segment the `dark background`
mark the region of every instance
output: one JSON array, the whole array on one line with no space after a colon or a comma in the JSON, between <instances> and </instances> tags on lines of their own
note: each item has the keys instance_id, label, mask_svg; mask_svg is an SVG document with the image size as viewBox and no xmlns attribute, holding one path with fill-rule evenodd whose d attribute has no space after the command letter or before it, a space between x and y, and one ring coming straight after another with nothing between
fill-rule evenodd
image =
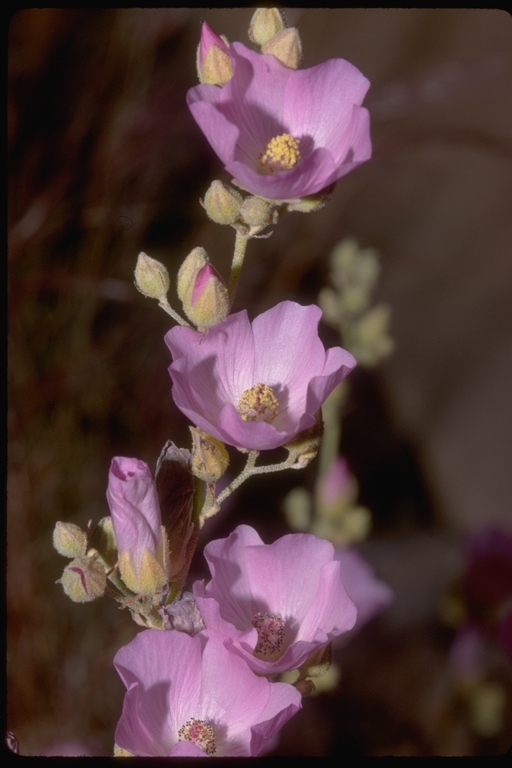
<instances>
[{"instance_id":1,"label":"dark background","mask_svg":"<svg viewBox=\"0 0 512 768\"><path fill-rule=\"evenodd\" d=\"M373 160L340 181L328 206L316 214L285 216L269 240L251 241L235 308L247 307L252 317L286 298L311 303L328 278L328 256L334 245L347 235L381 251L383 269L378 298L391 304L395 354L377 371L357 371L342 446L360 483L362 500L374 511L374 532L362 551L398 595L394 606L340 653L343 676L338 693L307 699L303 711L284 728L281 754L497 754L511 745L511 727L486 740L473 732L463 712L445 716L451 692L446 658L452 634L440 621L437 608L441 595L464 568L464 536L489 525L512 530L510 462L512 355L512 20L503 10L288 10L289 23L300 27L306 68L333 56L349 59L372 83L366 102L372 117ZM167 264L172 277L191 248L201 245L226 276L232 251L233 231L208 222L198 201L214 178L229 181L184 104L187 89L196 84L195 53L203 18L218 32L247 44L248 9L29 9L14 15L9 32L9 428L7 601L8 605L8 726L18 738L22 754L39 754L56 742L80 738L91 752L109 754L124 690L112 666L113 654L139 631L128 615L106 600L84 605L72 604L55 583L65 563L50 545L55 520L86 524L109 513L104 495L111 456L137 456L153 466L166 439L188 447L188 424L173 405L166 368L171 360L162 338L170 324L166 315L133 288L133 268L141 249ZM223 535L241 521L255 524L268 542L286 531L280 501L299 478L287 476L249 483L219 521L212 521L205 537ZM508 688L510 715L510 668L500 655L489 664ZM302 476L310 484L313 468Z\"/></svg>"}]
</instances>

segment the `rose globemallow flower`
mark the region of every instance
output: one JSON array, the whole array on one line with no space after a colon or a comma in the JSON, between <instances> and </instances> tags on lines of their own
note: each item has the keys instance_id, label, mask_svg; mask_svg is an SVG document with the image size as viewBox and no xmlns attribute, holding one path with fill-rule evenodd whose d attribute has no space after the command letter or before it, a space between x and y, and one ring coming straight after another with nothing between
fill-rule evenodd
<instances>
[{"instance_id":1,"label":"rose globemallow flower","mask_svg":"<svg viewBox=\"0 0 512 768\"><path fill-rule=\"evenodd\" d=\"M193 116L216 153L239 185L255 195L276 200L291 200L318 193L371 157L371 145L368 111L361 105L370 83L357 68L343 59L331 59L310 69L294 70L283 65L274 56L255 53L240 43L233 43L229 48L234 76L222 87L203 84L188 90L187 101Z\"/></svg>"},{"instance_id":2,"label":"rose globemallow flower","mask_svg":"<svg viewBox=\"0 0 512 768\"><path fill-rule=\"evenodd\" d=\"M145 462L134 458L114 457L110 467L107 494L119 556L119 569L123 580L128 588L138 594L153 594L163 587L168 580L164 568L164 532L162 528L160 508L156 487L149 468Z\"/></svg>"},{"instance_id":3,"label":"rose globemallow flower","mask_svg":"<svg viewBox=\"0 0 512 768\"><path fill-rule=\"evenodd\" d=\"M283 683L270 683L267 679L255 676L244 661L225 647L222 636L213 630L201 632L193 637L178 631L145 630L117 652L113 662L127 689L121 718L116 729L115 740L117 746L135 756L152 757L181 756L256 756L289 718L301 708L301 696L293 686Z\"/></svg>"},{"instance_id":4,"label":"rose globemallow flower","mask_svg":"<svg viewBox=\"0 0 512 768\"><path fill-rule=\"evenodd\" d=\"M342 582L340 562L336 561L334 548L331 543L310 534L287 534L271 545L264 545L256 530L241 524L228 538L210 542L203 550L213 577L205 587L204 582L195 582L193 592L207 628L213 627L230 639L234 650L242 656L257 674L275 674L299 668L311 654L352 628L355 624L357 611Z\"/></svg>"},{"instance_id":5,"label":"rose globemallow flower","mask_svg":"<svg viewBox=\"0 0 512 768\"><path fill-rule=\"evenodd\" d=\"M383 611L388 608L395 598L393 590L383 581L376 577L371 566L365 560L356 548L349 547L342 549L336 549L334 557L341 563L341 575L343 583L349 596L357 608L357 618L355 626L345 637L350 637L357 632L366 624Z\"/></svg>"},{"instance_id":6,"label":"rose globemallow flower","mask_svg":"<svg viewBox=\"0 0 512 768\"><path fill-rule=\"evenodd\" d=\"M251 324L245 310L229 316L205 335L186 327L175 327L166 334L165 340L175 360L168 369L173 382L173 397L177 406L197 426L214 437L233 446L251 450L271 449L284 445L299 433L315 424L315 415L327 397L356 364L355 357L338 346L326 351L318 336L318 326L322 312L316 305L304 307L294 302L286 301L259 315Z\"/></svg>"}]
</instances>

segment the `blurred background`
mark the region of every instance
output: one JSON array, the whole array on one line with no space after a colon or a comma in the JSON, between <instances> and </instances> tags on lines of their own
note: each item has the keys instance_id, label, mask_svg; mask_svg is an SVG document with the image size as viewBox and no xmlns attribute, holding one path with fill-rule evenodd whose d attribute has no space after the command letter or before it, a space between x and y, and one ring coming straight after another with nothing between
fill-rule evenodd
<instances>
[{"instance_id":1,"label":"blurred background","mask_svg":"<svg viewBox=\"0 0 512 768\"><path fill-rule=\"evenodd\" d=\"M343 675L335 690L304 700L304 709L285 728L275 754L431 755L500 754L512 745L511 626L504 645L494 641L488 604L499 571L503 606L512 599L511 431L512 333L512 20L500 10L289 9L288 22L300 28L306 68L333 56L350 60L372 81L366 103L372 118L373 159L340 181L329 204L318 213L285 215L268 240L251 240L234 310L246 307L252 317L285 298L311 304L329 280L329 254L345 236L380 251L383 268L377 298L389 304L395 351L378 369L355 371L341 447L360 486L360 501L373 511L373 530L360 551L395 592L395 604L336 653ZM14 15L9 31L9 448L7 540L8 676L8 728L15 733L22 754L39 754L76 740L91 754L110 754L124 690L111 663L115 651L140 631L128 614L106 599L80 606L71 602L56 583L66 562L52 549L52 532L57 519L85 525L108 514L105 492L111 456L137 456L153 467L166 439L189 447L188 423L173 405L164 335L171 325L167 316L133 287L133 269L140 250L164 262L173 276L192 247L202 246L227 278L234 233L208 221L198 201L214 178L230 181L185 106L186 90L196 84L195 53L203 20L230 39L246 42L251 9L28 9ZM477 701L462 694L453 661L457 627L465 623L446 607L475 563L467 541L485 540L485 529L498 531L477 582L490 581L490 596L471 597L484 637L478 674L488 687ZM204 529L205 540L226 534L241 522L253 523L267 543L288 531L282 509L283 497L299 482L312 483L313 465L299 479L296 472L248 482L224 512ZM322 329L325 344L336 345L332 330ZM192 575L202 574L199 557Z\"/></svg>"}]
</instances>

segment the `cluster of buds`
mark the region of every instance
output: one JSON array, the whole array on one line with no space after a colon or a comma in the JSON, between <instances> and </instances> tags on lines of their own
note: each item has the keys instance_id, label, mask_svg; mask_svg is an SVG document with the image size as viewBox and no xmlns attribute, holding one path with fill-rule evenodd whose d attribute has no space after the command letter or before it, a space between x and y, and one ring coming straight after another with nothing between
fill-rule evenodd
<instances>
[{"instance_id":1,"label":"cluster of buds","mask_svg":"<svg viewBox=\"0 0 512 768\"><path fill-rule=\"evenodd\" d=\"M282 11L276 8L259 8L253 15L248 32L249 39L260 47L261 53L272 55L285 66L295 70L299 67L302 56L302 46L298 30L296 28L287 26L285 17Z\"/></svg>"},{"instance_id":2,"label":"cluster of buds","mask_svg":"<svg viewBox=\"0 0 512 768\"><path fill-rule=\"evenodd\" d=\"M58 553L67 558L72 558L71 562L66 566L61 577L57 582L62 584L65 594L75 602L89 602L104 595L106 588L107 575L105 564L97 550L93 548L87 549L87 533L72 523L57 522L53 534L53 544Z\"/></svg>"},{"instance_id":3,"label":"cluster of buds","mask_svg":"<svg viewBox=\"0 0 512 768\"><path fill-rule=\"evenodd\" d=\"M380 263L378 254L373 248L361 249L355 240L347 239L337 245L331 255L331 280L334 287L323 288L319 295L319 303L324 313L324 321L339 329L343 342L361 364L370 367L375 366L392 352L394 344L388 333L390 310L384 303L370 308L371 299L380 271Z\"/></svg>"}]
</instances>

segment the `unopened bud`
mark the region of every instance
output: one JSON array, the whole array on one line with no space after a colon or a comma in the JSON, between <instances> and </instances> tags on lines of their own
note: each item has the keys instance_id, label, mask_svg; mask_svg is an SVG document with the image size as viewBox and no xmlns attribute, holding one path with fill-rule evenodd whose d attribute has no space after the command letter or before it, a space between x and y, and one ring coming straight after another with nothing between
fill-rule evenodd
<instances>
[{"instance_id":1,"label":"unopened bud","mask_svg":"<svg viewBox=\"0 0 512 768\"><path fill-rule=\"evenodd\" d=\"M163 527L166 531L166 540L168 544L168 554L166 568L169 582L176 582L186 577L197 540L199 528L194 519L194 499L195 483L190 468L190 452L176 447L171 441L167 441L162 450L157 462L155 481L161 510Z\"/></svg>"},{"instance_id":2,"label":"unopened bud","mask_svg":"<svg viewBox=\"0 0 512 768\"><path fill-rule=\"evenodd\" d=\"M298 69L302 56L302 46L299 34L296 28L291 27L282 30L266 43L262 46L261 51L264 54L271 54L281 63L285 66L291 69Z\"/></svg>"},{"instance_id":3,"label":"unopened bud","mask_svg":"<svg viewBox=\"0 0 512 768\"><path fill-rule=\"evenodd\" d=\"M93 532L90 539L90 545L96 549L105 566L109 569L114 567L117 561L118 557L117 545L111 516L106 516L100 520Z\"/></svg>"},{"instance_id":4,"label":"unopened bud","mask_svg":"<svg viewBox=\"0 0 512 768\"><path fill-rule=\"evenodd\" d=\"M55 583L61 583L65 592L68 597L75 602L88 602L96 599L100 597L104 594L106 586L106 572L97 554L94 550L90 550L90 554L76 558L65 568L61 578Z\"/></svg>"},{"instance_id":5,"label":"unopened bud","mask_svg":"<svg viewBox=\"0 0 512 768\"><path fill-rule=\"evenodd\" d=\"M240 210L240 215L244 222L248 224L252 228L262 229L274 222L272 204L262 198L254 196L250 196L245 199Z\"/></svg>"},{"instance_id":6,"label":"unopened bud","mask_svg":"<svg viewBox=\"0 0 512 768\"><path fill-rule=\"evenodd\" d=\"M53 535L53 545L59 554L65 557L74 558L85 555L87 547L87 536L85 532L81 530L78 526L72 523L65 523L60 521L56 523Z\"/></svg>"},{"instance_id":7,"label":"unopened bud","mask_svg":"<svg viewBox=\"0 0 512 768\"><path fill-rule=\"evenodd\" d=\"M119 557L119 570L123 581L128 588L137 595L154 595L161 591L167 582L167 577L162 566L146 546L142 551L139 562L136 567L133 560L132 554L129 550L125 550Z\"/></svg>"},{"instance_id":8,"label":"unopened bud","mask_svg":"<svg viewBox=\"0 0 512 768\"><path fill-rule=\"evenodd\" d=\"M169 275L165 266L158 261L141 252L138 258L135 270L135 284L137 288L144 296L156 299L160 301L164 300L169 289L170 283Z\"/></svg>"},{"instance_id":9,"label":"unopened bud","mask_svg":"<svg viewBox=\"0 0 512 768\"><path fill-rule=\"evenodd\" d=\"M257 45L262 46L273 38L273 37L286 28L286 25L283 13L277 8L258 8L253 15L250 24L248 32L249 39Z\"/></svg>"},{"instance_id":10,"label":"unopened bud","mask_svg":"<svg viewBox=\"0 0 512 768\"><path fill-rule=\"evenodd\" d=\"M287 208L288 212L297 212L306 213L315 212L324 207L331 197L335 187L335 183L312 195L288 201Z\"/></svg>"},{"instance_id":11,"label":"unopened bud","mask_svg":"<svg viewBox=\"0 0 512 768\"><path fill-rule=\"evenodd\" d=\"M190 427L193 443L191 455L191 469L193 474L202 481L209 483L214 483L223 476L229 464L229 455L223 443L217 439L209 435L199 428Z\"/></svg>"},{"instance_id":12,"label":"unopened bud","mask_svg":"<svg viewBox=\"0 0 512 768\"><path fill-rule=\"evenodd\" d=\"M216 223L223 225L231 225L239 218L242 196L236 191L228 187L218 180L214 180L205 194L204 205L206 212L210 219Z\"/></svg>"},{"instance_id":13,"label":"unopened bud","mask_svg":"<svg viewBox=\"0 0 512 768\"><path fill-rule=\"evenodd\" d=\"M114 743L114 757L133 757L134 755L123 748Z\"/></svg>"},{"instance_id":14,"label":"unopened bud","mask_svg":"<svg viewBox=\"0 0 512 768\"><path fill-rule=\"evenodd\" d=\"M197 52L197 65L198 77L201 84L205 84L222 86L228 82L233 76L233 69L229 47L226 40L216 34L205 21L202 26L200 41Z\"/></svg>"},{"instance_id":15,"label":"unopened bud","mask_svg":"<svg viewBox=\"0 0 512 768\"><path fill-rule=\"evenodd\" d=\"M289 452L290 456L296 460L291 468L300 469L304 468L316 457L324 431L321 411L319 410L316 415L316 423L311 427L301 432L284 446Z\"/></svg>"},{"instance_id":16,"label":"unopened bud","mask_svg":"<svg viewBox=\"0 0 512 768\"><path fill-rule=\"evenodd\" d=\"M328 645L324 646L312 653L299 669L300 675L302 677L320 677L328 670L332 662L332 647L330 643Z\"/></svg>"},{"instance_id":17,"label":"unopened bud","mask_svg":"<svg viewBox=\"0 0 512 768\"><path fill-rule=\"evenodd\" d=\"M229 311L229 300L228 291L223 280L210 263L203 248L195 248L187 257L180 268L177 279L177 289L178 295L182 302L184 311L190 321L196 325L201 332L225 319Z\"/></svg>"}]
</instances>

